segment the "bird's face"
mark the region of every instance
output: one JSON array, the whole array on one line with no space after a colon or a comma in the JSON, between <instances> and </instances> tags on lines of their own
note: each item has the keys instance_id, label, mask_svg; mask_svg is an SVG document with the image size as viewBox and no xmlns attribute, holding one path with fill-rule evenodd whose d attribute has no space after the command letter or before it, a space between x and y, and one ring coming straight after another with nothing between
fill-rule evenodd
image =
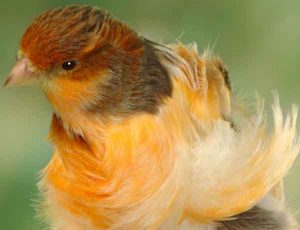
<instances>
[{"instance_id":1,"label":"bird's face","mask_svg":"<svg viewBox=\"0 0 300 230\"><path fill-rule=\"evenodd\" d=\"M142 44L138 35L126 26L113 19L107 12L92 7L84 6L71 6L69 7L51 9L39 15L28 28L22 37L16 63L12 71L5 84L7 86L19 85L33 80L37 80L43 88L54 107L60 107L59 102L62 101L64 107L72 103L78 107L82 106L91 107L102 97L108 98L107 93L114 94L111 89L104 89L101 91L101 87L109 88L111 75L116 75L114 68L120 69L124 58L124 53L126 53L127 58L134 57L136 60L143 51ZM133 69L137 61L132 58L132 63ZM103 92L100 96L99 92Z\"/></svg>"}]
</instances>

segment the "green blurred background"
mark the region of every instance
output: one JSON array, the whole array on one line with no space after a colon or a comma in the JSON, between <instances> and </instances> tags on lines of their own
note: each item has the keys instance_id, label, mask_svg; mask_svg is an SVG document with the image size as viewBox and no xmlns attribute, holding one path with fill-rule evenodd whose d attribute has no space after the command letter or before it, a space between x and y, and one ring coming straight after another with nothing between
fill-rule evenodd
<instances>
[{"instance_id":1,"label":"green blurred background","mask_svg":"<svg viewBox=\"0 0 300 230\"><path fill-rule=\"evenodd\" d=\"M300 12L300 0L285 1L279 0L229 0L225 1L217 0L182 0L178 1L164 0L153 0L149 1L137 0L124 1L108 0L81 1L47 0L35 0L17 1L0 0L0 79L2 83L14 62L19 40L26 27L30 24L33 18L47 8L75 3L99 6L108 10L119 19L126 22L136 30L147 37L160 42L169 43L179 39L186 43L196 41L200 50L209 46L214 48L214 52L220 54L229 68L234 90L240 97L249 98L256 91L270 102L272 97L272 90L277 89L283 106L286 110L291 103L300 104L300 94L299 90L300 78ZM37 173L46 165L51 156L52 149L46 138L51 115L51 109L42 92L36 87L19 87L21 88L0 89L0 229L7 230L29 230L42 229L43 225L34 218L34 200L36 196ZM288 202L294 211L300 209L300 158L286 180Z\"/></svg>"}]
</instances>

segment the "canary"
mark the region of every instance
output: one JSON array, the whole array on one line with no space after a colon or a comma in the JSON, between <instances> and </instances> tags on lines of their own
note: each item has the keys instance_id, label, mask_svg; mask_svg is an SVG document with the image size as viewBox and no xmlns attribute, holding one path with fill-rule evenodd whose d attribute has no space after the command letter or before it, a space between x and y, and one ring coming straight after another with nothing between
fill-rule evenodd
<instances>
[{"instance_id":1,"label":"canary","mask_svg":"<svg viewBox=\"0 0 300 230\"><path fill-rule=\"evenodd\" d=\"M88 6L68 6L48 10L38 16L28 28L21 39L17 62L5 84L7 86L19 85L32 80L38 81L53 108L53 114L49 137L54 147L53 157L42 173L39 188L43 198L39 210L52 230L144 229L295 229L296 225L282 201L283 192L280 186L282 179L289 170L299 151L296 126L297 111L295 107L284 119L276 97L273 107L274 120L272 130L267 127L262 110L251 118L247 118L235 125L232 113L232 92L227 69L221 59L206 52L199 54L195 44L185 45L180 43L165 45L148 40L103 10Z\"/></svg>"}]
</instances>

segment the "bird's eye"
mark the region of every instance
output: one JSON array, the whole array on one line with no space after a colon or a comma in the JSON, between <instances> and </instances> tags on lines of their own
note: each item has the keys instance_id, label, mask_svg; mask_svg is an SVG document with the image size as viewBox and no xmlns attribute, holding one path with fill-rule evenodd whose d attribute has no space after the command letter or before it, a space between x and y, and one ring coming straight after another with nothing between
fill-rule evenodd
<instances>
[{"instance_id":1,"label":"bird's eye","mask_svg":"<svg viewBox=\"0 0 300 230\"><path fill-rule=\"evenodd\" d=\"M77 63L75 60L69 60L71 61L67 61L62 64L62 68L67 71L72 70L76 67Z\"/></svg>"}]
</instances>

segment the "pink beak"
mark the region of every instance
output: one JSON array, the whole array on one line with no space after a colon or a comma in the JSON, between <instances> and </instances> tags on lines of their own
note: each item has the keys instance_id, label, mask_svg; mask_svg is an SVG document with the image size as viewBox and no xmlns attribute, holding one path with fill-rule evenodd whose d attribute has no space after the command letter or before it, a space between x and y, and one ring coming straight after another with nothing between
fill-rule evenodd
<instances>
[{"instance_id":1,"label":"pink beak","mask_svg":"<svg viewBox=\"0 0 300 230\"><path fill-rule=\"evenodd\" d=\"M4 84L4 87L22 85L29 82L35 78L35 74L31 71L28 68L28 59L26 58L21 58L21 59L17 61L11 72L6 80Z\"/></svg>"}]
</instances>

